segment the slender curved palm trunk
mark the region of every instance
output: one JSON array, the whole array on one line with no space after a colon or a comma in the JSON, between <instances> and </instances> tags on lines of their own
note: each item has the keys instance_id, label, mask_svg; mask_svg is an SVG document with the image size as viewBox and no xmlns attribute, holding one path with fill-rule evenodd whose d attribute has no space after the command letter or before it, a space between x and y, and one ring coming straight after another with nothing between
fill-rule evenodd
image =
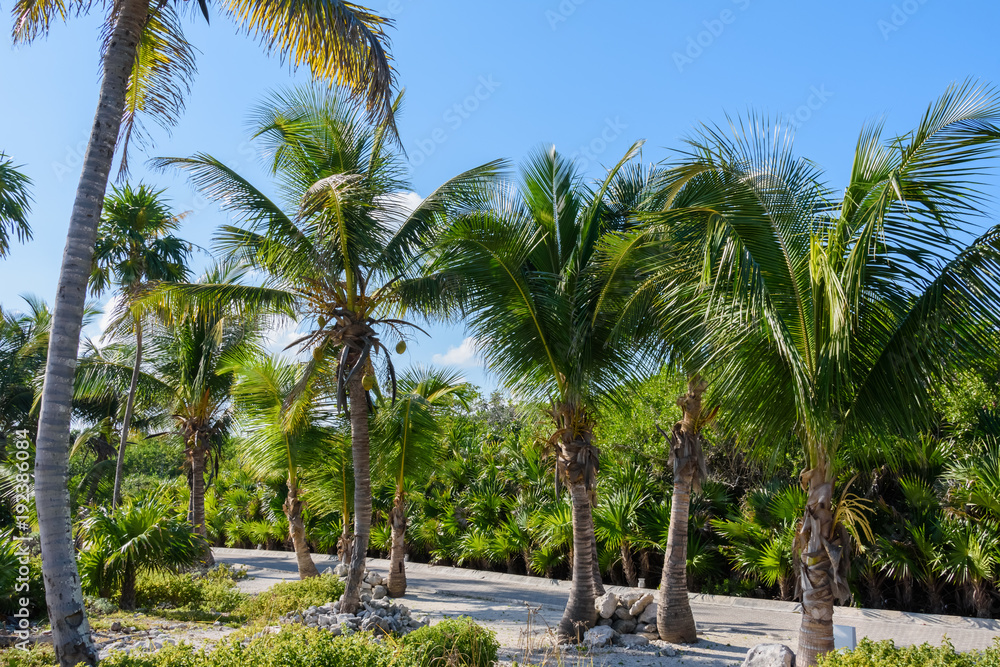
<instances>
[{"instance_id":1,"label":"slender curved palm trunk","mask_svg":"<svg viewBox=\"0 0 1000 667\"><path fill-rule=\"evenodd\" d=\"M567 483L570 493L572 508L573 532L573 578L566 607L557 629L559 641L581 642L584 633L596 622L597 612L595 606L594 570L593 563L596 558L593 548L594 528L591 509L591 494L582 481Z\"/></svg>"},{"instance_id":2,"label":"slender curved palm trunk","mask_svg":"<svg viewBox=\"0 0 1000 667\"><path fill-rule=\"evenodd\" d=\"M659 592L658 591L657 628L662 640L674 643L691 643L697 641L697 632L688 597L686 566L686 557L691 487L691 474L686 475L675 475L673 488L670 523Z\"/></svg>"},{"instance_id":3,"label":"slender curved palm trunk","mask_svg":"<svg viewBox=\"0 0 1000 667\"><path fill-rule=\"evenodd\" d=\"M69 497L67 487L71 400L82 319L97 229L124 108L128 80L135 58L140 34L148 12L148 0L123 0L107 46L98 104L72 211L54 307L36 442L35 487L47 606L56 658L65 667L71 667L79 663L96 664L98 656L91 639L74 552Z\"/></svg>"},{"instance_id":4,"label":"slender curved palm trunk","mask_svg":"<svg viewBox=\"0 0 1000 667\"><path fill-rule=\"evenodd\" d=\"M401 488L397 488L393 507L389 513L389 520L391 528L391 540L389 573L387 586L388 594L393 597L402 597L405 593L407 585L405 570L405 533L406 527L405 496Z\"/></svg>"},{"instance_id":5,"label":"slender curved palm trunk","mask_svg":"<svg viewBox=\"0 0 1000 667\"><path fill-rule=\"evenodd\" d=\"M802 612L796 658L796 664L807 666L815 665L818 656L834 650L833 621L834 596L832 576L832 565L826 545L833 528L832 495L832 481L827 474L810 474L804 519L796 539L797 547L795 557L799 570L799 585L801 589Z\"/></svg>"},{"instance_id":6,"label":"slender curved palm trunk","mask_svg":"<svg viewBox=\"0 0 1000 667\"><path fill-rule=\"evenodd\" d=\"M299 489L295 476L291 473L287 482L288 492L283 508L289 524L289 531L297 561L298 573L301 579L318 576L319 573L312 559L305 533L305 528L302 514L303 504L299 497Z\"/></svg>"},{"instance_id":7,"label":"slender curved palm trunk","mask_svg":"<svg viewBox=\"0 0 1000 667\"><path fill-rule=\"evenodd\" d=\"M124 461L124 455L131 423L143 349L142 326L140 321L136 320L135 324L136 342L136 354L125 411L117 457L114 484L112 507L117 507L121 501L121 489Z\"/></svg>"},{"instance_id":8,"label":"slender curved palm trunk","mask_svg":"<svg viewBox=\"0 0 1000 667\"><path fill-rule=\"evenodd\" d=\"M355 488L354 493L354 502L355 512L353 550L344 594L341 603L341 613L355 613L360 605L360 590L365 568L369 541L372 510L372 497L371 493L368 409L367 396L362 384L362 373L356 373L348 387Z\"/></svg>"},{"instance_id":9,"label":"slender curved palm trunk","mask_svg":"<svg viewBox=\"0 0 1000 667\"><path fill-rule=\"evenodd\" d=\"M682 411L681 421L675 423L670 434L661 431L669 443L674 475L670 524L658 597L657 626L661 639L675 643L692 643L697 641L697 630L689 602L686 569L690 498L697 479L703 478L706 473L702 451L700 429L707 420L702 414L702 397L708 385L696 374L688 380L688 392L676 400Z\"/></svg>"}]
</instances>

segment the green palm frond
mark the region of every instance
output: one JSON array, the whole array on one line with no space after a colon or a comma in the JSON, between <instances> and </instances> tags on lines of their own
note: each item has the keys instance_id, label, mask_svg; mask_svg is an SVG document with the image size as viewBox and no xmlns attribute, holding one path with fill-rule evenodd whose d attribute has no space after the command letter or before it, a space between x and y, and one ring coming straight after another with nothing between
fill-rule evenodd
<instances>
[{"instance_id":1,"label":"green palm frond","mask_svg":"<svg viewBox=\"0 0 1000 667\"><path fill-rule=\"evenodd\" d=\"M128 150L133 139L142 147L149 143L148 130L143 119L148 119L168 132L178 120L184 109L186 96L189 92L196 69L194 47L185 39L177 9L173 3L159 3L150 8L136 48L136 56L128 83L119 141L121 156L120 175L127 174L129 169ZM105 52L110 34L108 28L105 40Z\"/></svg>"},{"instance_id":2,"label":"green palm frond","mask_svg":"<svg viewBox=\"0 0 1000 667\"><path fill-rule=\"evenodd\" d=\"M22 243L32 238L32 233L27 218L32 200L30 193L31 179L20 171L20 167L15 166L5 153L0 152L0 258L6 257L10 248L10 236L14 236Z\"/></svg>"}]
</instances>

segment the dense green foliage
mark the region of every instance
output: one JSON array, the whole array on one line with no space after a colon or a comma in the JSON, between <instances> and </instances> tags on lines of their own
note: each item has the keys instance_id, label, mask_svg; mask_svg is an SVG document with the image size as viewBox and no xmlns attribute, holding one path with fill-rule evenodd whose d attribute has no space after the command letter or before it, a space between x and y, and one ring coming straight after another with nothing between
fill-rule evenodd
<instances>
[{"instance_id":1,"label":"dense green foliage","mask_svg":"<svg viewBox=\"0 0 1000 667\"><path fill-rule=\"evenodd\" d=\"M278 583L265 592L251 598L241 607L241 611L247 618L272 620L290 611L303 610L311 606L317 606L336 600L344 593L344 583L333 575L328 574L297 581L290 581Z\"/></svg>"},{"instance_id":2,"label":"dense green foliage","mask_svg":"<svg viewBox=\"0 0 1000 667\"><path fill-rule=\"evenodd\" d=\"M926 643L918 646L896 647L891 640L876 642L863 638L853 651L838 651L822 657L817 664L821 667L924 667L933 665L935 667L997 667L1000 663L1000 640L995 640L994 646L982 651L958 652L946 640L942 646L933 647Z\"/></svg>"},{"instance_id":3,"label":"dense green foliage","mask_svg":"<svg viewBox=\"0 0 1000 667\"><path fill-rule=\"evenodd\" d=\"M444 620L430 627L421 628L398 640L376 641L369 632L334 637L327 631L296 626L283 628L280 632L252 638L245 643L235 638L227 638L210 650L198 650L189 645L167 646L153 654L116 652L100 663L108 667L435 667L442 664L457 667L491 667L496 663L498 644L492 632L466 618ZM7 651L0 654L0 667L42 667L55 663L52 652L43 648L29 651Z\"/></svg>"}]
</instances>

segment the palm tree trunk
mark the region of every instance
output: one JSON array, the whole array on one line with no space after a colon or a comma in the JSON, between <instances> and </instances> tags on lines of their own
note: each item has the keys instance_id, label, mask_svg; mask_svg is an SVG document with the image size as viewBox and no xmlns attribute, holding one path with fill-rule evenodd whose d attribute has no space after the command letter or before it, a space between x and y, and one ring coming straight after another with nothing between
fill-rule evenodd
<instances>
[{"instance_id":1,"label":"palm tree trunk","mask_svg":"<svg viewBox=\"0 0 1000 667\"><path fill-rule=\"evenodd\" d=\"M130 563L127 563L123 574L121 594L119 600L119 606L124 610L134 610L136 605L136 574L134 566Z\"/></svg>"},{"instance_id":2,"label":"palm tree trunk","mask_svg":"<svg viewBox=\"0 0 1000 667\"><path fill-rule=\"evenodd\" d=\"M674 643L691 643L697 641L697 632L689 602L687 585L686 558L692 471L679 471L683 474L675 474L668 537L658 597L657 624L661 639Z\"/></svg>"},{"instance_id":3,"label":"palm tree trunk","mask_svg":"<svg viewBox=\"0 0 1000 667\"><path fill-rule=\"evenodd\" d=\"M598 557L598 548L596 540L596 534L592 534L592 542L593 556L592 560L593 566L593 580L595 595L599 596L605 594L605 589L603 584Z\"/></svg>"},{"instance_id":4,"label":"palm tree trunk","mask_svg":"<svg viewBox=\"0 0 1000 667\"><path fill-rule=\"evenodd\" d=\"M355 488L354 489L354 503L355 511L353 551L344 594L341 603L341 613L355 613L360 605L360 590L366 564L366 559L369 542L372 508L368 419L368 403L366 393L362 385L362 373L355 373L348 387Z\"/></svg>"},{"instance_id":5,"label":"palm tree trunk","mask_svg":"<svg viewBox=\"0 0 1000 667\"><path fill-rule=\"evenodd\" d=\"M633 587L638 587L638 576L628 542L623 539L620 546L620 551L623 565L623 569L628 586Z\"/></svg>"},{"instance_id":6,"label":"palm tree trunk","mask_svg":"<svg viewBox=\"0 0 1000 667\"><path fill-rule=\"evenodd\" d=\"M807 667L815 664L818 656L834 650L833 624L834 598L832 575L832 567L826 543L832 535L833 517L831 502L832 496L832 479L828 479L828 466L821 463L808 473L808 492L804 518L796 538L796 550L795 557L799 569L802 610L796 663Z\"/></svg>"},{"instance_id":7,"label":"palm tree trunk","mask_svg":"<svg viewBox=\"0 0 1000 667\"><path fill-rule=\"evenodd\" d=\"M582 481L567 482L570 493L572 504L573 536L573 577L566 608L558 627L559 641L581 642L584 632L596 623L595 594L593 572L593 562L596 556L593 549L594 526L592 517L590 493Z\"/></svg>"},{"instance_id":8,"label":"palm tree trunk","mask_svg":"<svg viewBox=\"0 0 1000 667\"><path fill-rule=\"evenodd\" d=\"M205 462L207 450L197 437L191 448L191 467L192 471L191 494L191 521L196 533L206 539L206 552L204 560L207 565L215 564L214 557L207 541L207 528L205 514Z\"/></svg>"},{"instance_id":9,"label":"palm tree trunk","mask_svg":"<svg viewBox=\"0 0 1000 667\"><path fill-rule=\"evenodd\" d=\"M298 573L301 579L318 576L319 573L311 557L309 547L305 535L305 529L302 514L302 501L298 498L299 491L296 479L290 474L288 482L288 495L284 504L284 509L289 525L289 531L297 561Z\"/></svg>"},{"instance_id":10,"label":"palm tree trunk","mask_svg":"<svg viewBox=\"0 0 1000 667\"><path fill-rule=\"evenodd\" d=\"M398 487L393 506L389 513L389 519L391 530L390 562L387 589L390 596L397 598L405 595L407 584L405 570L405 534L406 526L405 497L402 489Z\"/></svg>"},{"instance_id":11,"label":"palm tree trunk","mask_svg":"<svg viewBox=\"0 0 1000 667\"><path fill-rule=\"evenodd\" d=\"M51 623L53 645L56 657L63 667L71 667L81 662L94 665L98 659L90 634L74 552L67 481L71 402L79 339L97 229L124 108L127 84L135 58L140 34L148 12L148 0L123 0L105 53L99 100L72 211L54 307L36 442L35 487L48 615Z\"/></svg>"},{"instance_id":12,"label":"palm tree trunk","mask_svg":"<svg viewBox=\"0 0 1000 667\"><path fill-rule=\"evenodd\" d=\"M687 393L679 396L676 402L682 411L682 417L669 434L660 429L669 444L673 468L674 485L672 494L671 517L658 597L657 624L661 640L677 643L692 643L697 641L697 632L688 597L687 574L687 550L690 497L697 480L704 479L706 474L700 431L705 422L713 416L713 411L707 419L702 416L702 397L708 385L698 374L689 378Z\"/></svg>"},{"instance_id":13,"label":"palm tree trunk","mask_svg":"<svg viewBox=\"0 0 1000 667\"><path fill-rule=\"evenodd\" d=\"M117 507L121 501L121 489L124 461L124 455L133 414L134 402L142 357L142 350L143 342L141 321L135 320L136 344L136 354L135 359L121 432L120 443L118 448L114 484L112 507Z\"/></svg>"}]
</instances>

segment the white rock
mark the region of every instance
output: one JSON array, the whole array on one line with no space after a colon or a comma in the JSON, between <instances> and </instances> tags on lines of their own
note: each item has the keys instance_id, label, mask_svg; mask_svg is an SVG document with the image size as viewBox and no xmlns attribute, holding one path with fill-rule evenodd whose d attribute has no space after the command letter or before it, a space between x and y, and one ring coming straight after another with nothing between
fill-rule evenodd
<instances>
[{"instance_id":1,"label":"white rock","mask_svg":"<svg viewBox=\"0 0 1000 667\"><path fill-rule=\"evenodd\" d=\"M629 620L633 620L633 616L629 612L627 608L622 606L620 606L615 609L614 614L614 618L618 619Z\"/></svg>"},{"instance_id":2,"label":"white rock","mask_svg":"<svg viewBox=\"0 0 1000 667\"><path fill-rule=\"evenodd\" d=\"M658 605L656 602L652 602L646 606L640 615L638 621L643 624L655 624L657 615Z\"/></svg>"},{"instance_id":3,"label":"white rock","mask_svg":"<svg viewBox=\"0 0 1000 667\"><path fill-rule=\"evenodd\" d=\"M619 643L623 646L628 647L634 647L649 645L649 639L641 635L635 634L622 634L619 639Z\"/></svg>"},{"instance_id":4,"label":"white rock","mask_svg":"<svg viewBox=\"0 0 1000 667\"><path fill-rule=\"evenodd\" d=\"M335 573L333 569L334 568L328 567L321 573L324 575L331 575L335 574Z\"/></svg>"},{"instance_id":5,"label":"white rock","mask_svg":"<svg viewBox=\"0 0 1000 667\"><path fill-rule=\"evenodd\" d=\"M348 573L349 569L348 564L338 564L334 570L334 573L339 577L346 577Z\"/></svg>"},{"instance_id":6,"label":"white rock","mask_svg":"<svg viewBox=\"0 0 1000 667\"><path fill-rule=\"evenodd\" d=\"M791 649L783 644L771 643L759 644L751 648L742 664L742 667L794 667L795 663L795 656Z\"/></svg>"},{"instance_id":7,"label":"white rock","mask_svg":"<svg viewBox=\"0 0 1000 667\"><path fill-rule=\"evenodd\" d=\"M611 641L615 634L614 630L609 626L597 626L590 629L584 634L583 641L584 645L593 648L607 646Z\"/></svg>"},{"instance_id":8,"label":"white rock","mask_svg":"<svg viewBox=\"0 0 1000 667\"><path fill-rule=\"evenodd\" d=\"M380 600L386 597L388 592L385 586L380 585L376 585L373 590L372 595L373 600Z\"/></svg>"},{"instance_id":9,"label":"white rock","mask_svg":"<svg viewBox=\"0 0 1000 667\"><path fill-rule=\"evenodd\" d=\"M601 618L611 618L615 613L618 603L617 596L612 592L607 592L595 600L595 607Z\"/></svg>"},{"instance_id":10,"label":"white rock","mask_svg":"<svg viewBox=\"0 0 1000 667\"><path fill-rule=\"evenodd\" d=\"M648 593L643 595L633 602L629 608L629 613L635 617L639 616L644 610L653 600L653 594Z\"/></svg>"}]
</instances>

